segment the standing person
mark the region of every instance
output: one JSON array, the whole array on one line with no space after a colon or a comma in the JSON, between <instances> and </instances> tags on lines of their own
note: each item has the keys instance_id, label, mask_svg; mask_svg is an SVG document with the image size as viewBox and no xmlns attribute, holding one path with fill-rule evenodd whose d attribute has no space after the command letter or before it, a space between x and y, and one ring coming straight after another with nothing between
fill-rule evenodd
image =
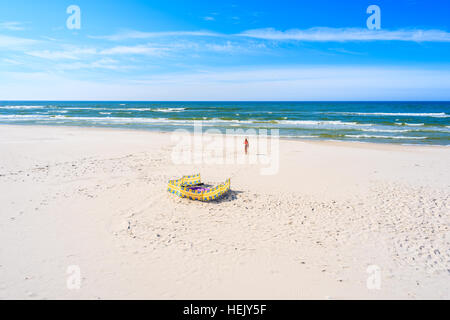
<instances>
[{"instance_id":1,"label":"standing person","mask_svg":"<svg viewBox=\"0 0 450 320\"><path fill-rule=\"evenodd\" d=\"M244 142L245 148L245 154L248 154L249 143L247 138L246 137Z\"/></svg>"}]
</instances>

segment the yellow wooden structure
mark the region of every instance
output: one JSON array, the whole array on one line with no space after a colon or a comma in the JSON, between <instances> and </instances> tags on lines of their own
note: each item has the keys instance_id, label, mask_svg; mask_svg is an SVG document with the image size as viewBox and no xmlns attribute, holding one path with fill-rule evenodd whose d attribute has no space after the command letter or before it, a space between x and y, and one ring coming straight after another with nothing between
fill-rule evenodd
<instances>
[{"instance_id":1,"label":"yellow wooden structure","mask_svg":"<svg viewBox=\"0 0 450 320\"><path fill-rule=\"evenodd\" d=\"M183 176L182 178L175 180L169 180L168 185L168 191L182 198L188 198L193 200L208 201L214 200L220 197L226 193L230 190L230 179L228 179L223 183L213 187L207 188L203 188L196 186L201 183L201 179L200 174L195 174L197 175Z\"/></svg>"}]
</instances>

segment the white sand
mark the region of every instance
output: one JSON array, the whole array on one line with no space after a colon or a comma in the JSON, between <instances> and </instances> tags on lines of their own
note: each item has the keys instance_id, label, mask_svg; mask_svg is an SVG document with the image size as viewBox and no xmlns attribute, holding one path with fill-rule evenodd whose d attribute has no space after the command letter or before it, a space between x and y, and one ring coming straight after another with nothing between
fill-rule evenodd
<instances>
[{"instance_id":1,"label":"white sand","mask_svg":"<svg viewBox=\"0 0 450 320\"><path fill-rule=\"evenodd\" d=\"M357 143L281 141L279 173L268 176L260 175L260 165L174 164L171 159L173 147L170 134L120 130L18 126L0 127L0 298L53 299L129 299L223 299L262 298L266 299L343 298L450 298L450 147L382 145ZM167 180L198 171L207 182L220 182L230 176L233 191L221 202L204 203L177 198L166 191ZM68 290L66 269L72 265L79 266L82 278L80 289ZM371 264L380 267L380 289L368 289L366 281L377 276L366 271ZM251 153L256 155L255 144L251 143Z\"/></svg>"}]
</instances>

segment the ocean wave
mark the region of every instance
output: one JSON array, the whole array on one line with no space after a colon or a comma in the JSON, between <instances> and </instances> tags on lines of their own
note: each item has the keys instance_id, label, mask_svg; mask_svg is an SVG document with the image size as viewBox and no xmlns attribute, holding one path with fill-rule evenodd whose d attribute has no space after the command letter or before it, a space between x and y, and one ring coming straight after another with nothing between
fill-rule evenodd
<instances>
[{"instance_id":1,"label":"ocean wave","mask_svg":"<svg viewBox=\"0 0 450 320\"><path fill-rule=\"evenodd\" d=\"M152 109L150 108L114 108L96 107L61 107L62 109L78 111L76 110L82 110L101 111L112 111L110 112L119 111L152 111Z\"/></svg>"},{"instance_id":2,"label":"ocean wave","mask_svg":"<svg viewBox=\"0 0 450 320\"><path fill-rule=\"evenodd\" d=\"M58 107L58 108L70 110L111 110L113 109L107 108L90 107Z\"/></svg>"},{"instance_id":3,"label":"ocean wave","mask_svg":"<svg viewBox=\"0 0 450 320\"><path fill-rule=\"evenodd\" d=\"M427 137L420 137L412 136L414 137L402 136L391 136L373 135L368 135L362 134L364 135L345 135L345 137L356 138L368 138L387 139L409 139L416 140L427 139Z\"/></svg>"},{"instance_id":4,"label":"ocean wave","mask_svg":"<svg viewBox=\"0 0 450 320\"><path fill-rule=\"evenodd\" d=\"M33 114L35 115L0 115L0 121L1 119L10 120L26 120L24 119L33 120L37 120L46 119L50 117L47 115L37 114Z\"/></svg>"},{"instance_id":5,"label":"ocean wave","mask_svg":"<svg viewBox=\"0 0 450 320\"><path fill-rule=\"evenodd\" d=\"M413 126L423 126L426 124L422 123L407 123L395 122L396 125Z\"/></svg>"},{"instance_id":6,"label":"ocean wave","mask_svg":"<svg viewBox=\"0 0 450 320\"><path fill-rule=\"evenodd\" d=\"M171 124L169 123L184 124L193 124L200 121L202 125L223 125L227 124L232 125L238 125L247 124L252 125L265 124L272 125L276 124L291 125L322 125L326 124L339 125L357 124L355 123L348 123L337 121L308 121L282 120L278 122L274 121L265 122L254 119L245 120L213 118L211 119L182 119L160 118L130 117L116 117L112 116L100 117L88 117L57 115L43 115L36 114L32 115L0 115L0 119L17 120L54 120L79 121L87 121L96 122L100 121L105 122L120 123L124 122L133 123L164 123ZM106 114L109 112L99 112L102 114Z\"/></svg>"},{"instance_id":7,"label":"ocean wave","mask_svg":"<svg viewBox=\"0 0 450 320\"><path fill-rule=\"evenodd\" d=\"M406 130L399 129L401 130L382 129L370 129L362 128L361 131L370 132L380 132L393 133L406 132L410 132L415 130L411 130L405 129Z\"/></svg>"},{"instance_id":8,"label":"ocean wave","mask_svg":"<svg viewBox=\"0 0 450 320\"><path fill-rule=\"evenodd\" d=\"M94 122L101 121L106 122L104 121L117 122L159 122L164 121L169 119L165 118L136 118L104 117L76 117L61 115L40 115L34 114L36 115L0 115L0 120L25 121L31 121L36 120L43 121L47 120L48 121L59 120L59 121L63 120L70 121L90 121Z\"/></svg>"},{"instance_id":9,"label":"ocean wave","mask_svg":"<svg viewBox=\"0 0 450 320\"><path fill-rule=\"evenodd\" d=\"M82 110L103 111L108 111L112 112L121 111L134 111L141 112L145 111L162 112L181 112L187 109L185 108L155 108L145 107L139 108L135 107L131 108L115 108L95 107L61 107L61 108L69 110Z\"/></svg>"},{"instance_id":10,"label":"ocean wave","mask_svg":"<svg viewBox=\"0 0 450 320\"><path fill-rule=\"evenodd\" d=\"M320 136L316 135L281 135L278 137L283 138L320 138Z\"/></svg>"},{"instance_id":11,"label":"ocean wave","mask_svg":"<svg viewBox=\"0 0 450 320\"><path fill-rule=\"evenodd\" d=\"M187 109L185 108L156 108L158 109L154 109L151 111L162 112L181 112Z\"/></svg>"},{"instance_id":12,"label":"ocean wave","mask_svg":"<svg viewBox=\"0 0 450 320\"><path fill-rule=\"evenodd\" d=\"M153 109L151 108L107 108L104 110L115 111L136 111L140 112L147 111L153 111Z\"/></svg>"},{"instance_id":13,"label":"ocean wave","mask_svg":"<svg viewBox=\"0 0 450 320\"><path fill-rule=\"evenodd\" d=\"M363 124L355 122L335 121L303 120L267 120L249 119L245 120L213 118L209 119L205 117L198 119L190 119L163 117L154 118L146 117L135 117L129 116L121 117L113 116L111 110L108 112L99 112L99 114L105 116L70 116L62 114L51 114L54 113L65 113L65 110L57 110L50 113L18 114L0 115L0 120L7 121L31 121L35 120L44 121L52 121L56 120L70 122L101 122L105 124L109 123L113 124L120 123L156 123L172 125L172 124L183 125L192 125L199 122L204 126L228 126L237 127L242 126L257 127L278 128L282 130L286 130L295 129L299 130L303 129L308 130L336 130L334 131L347 130L380 133L391 133L395 134L409 132L438 132L449 133L450 126L440 127L422 127L422 124L408 124L408 128L396 128L392 126L381 126L374 124Z\"/></svg>"},{"instance_id":14,"label":"ocean wave","mask_svg":"<svg viewBox=\"0 0 450 320\"><path fill-rule=\"evenodd\" d=\"M363 123L352 121L330 120L280 120L279 122L282 124L289 124L310 125L326 125L347 126L351 126L370 127L376 125L375 123Z\"/></svg>"},{"instance_id":15,"label":"ocean wave","mask_svg":"<svg viewBox=\"0 0 450 320\"><path fill-rule=\"evenodd\" d=\"M52 118L62 120L60 119L68 120L83 121L102 122L125 123L123 122L130 123L149 123L160 122L168 120L167 118L148 118L126 117L73 117L59 116L55 116Z\"/></svg>"},{"instance_id":16,"label":"ocean wave","mask_svg":"<svg viewBox=\"0 0 450 320\"><path fill-rule=\"evenodd\" d=\"M333 125L339 125L344 126L353 125L370 126L373 124L360 124L356 122L329 121L311 120L287 120L265 119L245 119L247 120L220 118L213 118L206 121L211 122L220 123L255 124L264 124L273 125L277 124L286 125L303 125L310 126Z\"/></svg>"},{"instance_id":17,"label":"ocean wave","mask_svg":"<svg viewBox=\"0 0 450 320\"><path fill-rule=\"evenodd\" d=\"M204 126L221 125L235 126L246 125L258 127L262 125L271 128L290 129L288 128L300 129L347 130L355 130L367 132L382 132L391 133L414 132L449 132L450 126L442 127L431 127L422 128L423 124L416 124L402 123L401 126L408 126L409 128L397 128L387 125L379 125L372 123L366 123L350 122L335 120L319 121L321 120L272 120L250 119L243 120L235 119L211 118L201 117L203 118L192 118L150 117L135 117L131 116L119 117L113 115L113 110L108 109L98 114L106 116L72 116L64 115L68 110L54 110L47 113L38 113L22 115L23 114L0 115L0 119L18 121L23 120L27 121L34 120L48 120L83 121L121 122L152 123L182 124L191 125L198 121ZM59 114L51 114L53 113L61 113Z\"/></svg>"},{"instance_id":18,"label":"ocean wave","mask_svg":"<svg viewBox=\"0 0 450 320\"><path fill-rule=\"evenodd\" d=\"M348 126L371 126L374 124L363 124L355 122L348 122L336 120L332 121L332 120L288 120L264 119L249 119L245 120L233 119L222 119L214 118L208 121L223 122L227 122L255 124L272 124L291 125L295 125L318 126L325 125Z\"/></svg>"},{"instance_id":19,"label":"ocean wave","mask_svg":"<svg viewBox=\"0 0 450 320\"><path fill-rule=\"evenodd\" d=\"M41 109L46 107L47 106L34 105L32 106L0 106L0 109L9 109L18 110L22 109L26 110L27 109Z\"/></svg>"},{"instance_id":20,"label":"ocean wave","mask_svg":"<svg viewBox=\"0 0 450 320\"><path fill-rule=\"evenodd\" d=\"M374 116L384 116L401 117L405 116L412 117L430 117L445 118L450 117L450 115L447 114L443 112L435 113L400 113L378 112L329 112L325 112L323 113L330 114L334 114L353 115Z\"/></svg>"}]
</instances>

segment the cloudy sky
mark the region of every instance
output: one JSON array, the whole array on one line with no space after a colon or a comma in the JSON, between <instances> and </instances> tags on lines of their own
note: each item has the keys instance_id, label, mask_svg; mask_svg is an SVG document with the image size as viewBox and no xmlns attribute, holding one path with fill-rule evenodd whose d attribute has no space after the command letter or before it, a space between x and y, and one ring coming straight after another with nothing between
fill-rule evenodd
<instances>
[{"instance_id":1,"label":"cloudy sky","mask_svg":"<svg viewBox=\"0 0 450 320\"><path fill-rule=\"evenodd\" d=\"M450 1L391 0L381 1L189 1L90 1L80 0L12 1L0 0L0 100L450 100ZM368 30L367 19L372 15L366 11L370 5L377 5L381 10L380 30ZM76 11L67 9L74 5L80 9L80 20L76 19Z\"/></svg>"}]
</instances>

